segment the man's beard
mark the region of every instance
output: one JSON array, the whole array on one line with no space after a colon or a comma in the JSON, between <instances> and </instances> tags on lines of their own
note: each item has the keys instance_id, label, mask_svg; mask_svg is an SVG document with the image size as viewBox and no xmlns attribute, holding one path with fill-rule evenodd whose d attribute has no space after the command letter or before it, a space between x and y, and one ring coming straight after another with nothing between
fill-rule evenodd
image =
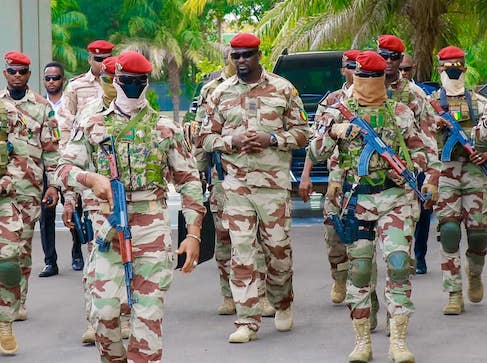
<instances>
[{"instance_id":1,"label":"man's beard","mask_svg":"<svg viewBox=\"0 0 487 363\"><path fill-rule=\"evenodd\" d=\"M61 92L61 87L59 87L53 90L46 89L47 93L50 95L55 95Z\"/></svg>"}]
</instances>

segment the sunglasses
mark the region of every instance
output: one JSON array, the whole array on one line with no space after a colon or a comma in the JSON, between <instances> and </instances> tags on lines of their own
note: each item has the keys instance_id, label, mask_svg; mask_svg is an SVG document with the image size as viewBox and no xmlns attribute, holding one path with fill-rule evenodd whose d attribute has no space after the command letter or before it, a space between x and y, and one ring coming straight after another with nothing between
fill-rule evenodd
<instances>
[{"instance_id":1,"label":"sunglasses","mask_svg":"<svg viewBox=\"0 0 487 363\"><path fill-rule=\"evenodd\" d=\"M352 63L354 64L348 64L344 67L347 69L351 70L355 70L356 68L356 63Z\"/></svg>"},{"instance_id":2,"label":"sunglasses","mask_svg":"<svg viewBox=\"0 0 487 363\"><path fill-rule=\"evenodd\" d=\"M108 83L113 83L114 76L113 78L113 76L103 75L102 77L101 75L101 80L102 78L103 82Z\"/></svg>"},{"instance_id":3,"label":"sunglasses","mask_svg":"<svg viewBox=\"0 0 487 363\"><path fill-rule=\"evenodd\" d=\"M119 75L118 78L119 82L123 84L130 84L134 83L139 84L143 84L147 83L148 77L147 75L133 76L123 75Z\"/></svg>"},{"instance_id":4,"label":"sunglasses","mask_svg":"<svg viewBox=\"0 0 487 363\"><path fill-rule=\"evenodd\" d=\"M403 72L411 72L412 70L412 66L408 66L410 67L400 67L399 70Z\"/></svg>"},{"instance_id":5,"label":"sunglasses","mask_svg":"<svg viewBox=\"0 0 487 363\"><path fill-rule=\"evenodd\" d=\"M12 68L7 68L6 70L8 74L13 75L15 75L17 73L21 75L25 75L29 72L29 68L22 68L18 69Z\"/></svg>"},{"instance_id":6,"label":"sunglasses","mask_svg":"<svg viewBox=\"0 0 487 363\"><path fill-rule=\"evenodd\" d=\"M93 56L93 60L96 62L100 63L104 61L106 57L97 56Z\"/></svg>"},{"instance_id":7,"label":"sunglasses","mask_svg":"<svg viewBox=\"0 0 487 363\"><path fill-rule=\"evenodd\" d=\"M235 52L230 54L230 57L234 60L239 60L242 56L244 59L248 59L252 57L258 53L258 51L256 48L255 50L240 52Z\"/></svg>"},{"instance_id":8,"label":"sunglasses","mask_svg":"<svg viewBox=\"0 0 487 363\"><path fill-rule=\"evenodd\" d=\"M44 79L46 82L53 81L58 81L62 79L62 76L60 75L48 75L44 77Z\"/></svg>"},{"instance_id":9,"label":"sunglasses","mask_svg":"<svg viewBox=\"0 0 487 363\"><path fill-rule=\"evenodd\" d=\"M401 59L402 53L398 52L391 52L383 50L379 50L378 53L380 56L384 58L384 60L390 59L394 61L397 60Z\"/></svg>"},{"instance_id":10,"label":"sunglasses","mask_svg":"<svg viewBox=\"0 0 487 363\"><path fill-rule=\"evenodd\" d=\"M442 64L441 65L446 68L452 67L461 68L465 66L463 62L460 62L458 61L453 63L451 62L445 62Z\"/></svg>"}]
</instances>

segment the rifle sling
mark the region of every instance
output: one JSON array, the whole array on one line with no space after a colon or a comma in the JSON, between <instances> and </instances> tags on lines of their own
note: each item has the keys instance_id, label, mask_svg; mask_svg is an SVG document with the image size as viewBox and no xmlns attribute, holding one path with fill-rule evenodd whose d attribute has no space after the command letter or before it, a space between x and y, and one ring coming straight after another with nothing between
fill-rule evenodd
<instances>
[{"instance_id":1,"label":"rifle sling","mask_svg":"<svg viewBox=\"0 0 487 363\"><path fill-rule=\"evenodd\" d=\"M120 136L124 135L131 129L145 116L149 109L149 105L146 105L135 117L131 119L129 123L124 127L115 139L116 142Z\"/></svg>"}]
</instances>

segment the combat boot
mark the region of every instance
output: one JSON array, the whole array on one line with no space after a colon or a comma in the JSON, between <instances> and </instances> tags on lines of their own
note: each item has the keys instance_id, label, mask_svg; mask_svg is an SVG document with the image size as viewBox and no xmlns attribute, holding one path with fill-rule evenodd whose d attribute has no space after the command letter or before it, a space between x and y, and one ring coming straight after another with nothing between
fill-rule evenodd
<instances>
[{"instance_id":1,"label":"combat boot","mask_svg":"<svg viewBox=\"0 0 487 363\"><path fill-rule=\"evenodd\" d=\"M376 329L377 325L377 314L379 310L379 303L376 291L374 290L370 293L371 303L370 324L370 330L373 331Z\"/></svg>"},{"instance_id":2,"label":"combat boot","mask_svg":"<svg viewBox=\"0 0 487 363\"><path fill-rule=\"evenodd\" d=\"M271 304L266 296L260 298L260 302L262 310L262 316L265 317L274 317L276 312L274 308Z\"/></svg>"},{"instance_id":3,"label":"combat boot","mask_svg":"<svg viewBox=\"0 0 487 363\"><path fill-rule=\"evenodd\" d=\"M5 355L15 355L18 349L17 343L14 335L12 329L12 322L0 322L0 351Z\"/></svg>"},{"instance_id":4,"label":"combat boot","mask_svg":"<svg viewBox=\"0 0 487 363\"><path fill-rule=\"evenodd\" d=\"M22 304L19 309L16 318L15 316L15 321L23 321L27 320L27 311L24 304Z\"/></svg>"},{"instance_id":5,"label":"combat boot","mask_svg":"<svg viewBox=\"0 0 487 363\"><path fill-rule=\"evenodd\" d=\"M450 292L449 294L449 298L448 303L443 309L443 314L446 315L459 315L466 310L464 310L464 305L463 296L461 291L457 291L459 292Z\"/></svg>"},{"instance_id":6,"label":"combat boot","mask_svg":"<svg viewBox=\"0 0 487 363\"><path fill-rule=\"evenodd\" d=\"M406 338L408 329L408 325L409 317L406 315L394 315L390 320L390 337L389 356L391 360L395 363L414 363L415 359L414 355L408 350L406 342Z\"/></svg>"},{"instance_id":7,"label":"combat boot","mask_svg":"<svg viewBox=\"0 0 487 363\"><path fill-rule=\"evenodd\" d=\"M471 302L476 303L480 302L483 298L484 292L483 285L481 277L481 274L476 274L470 273L468 267L467 269L467 273L468 287L467 294L468 292L468 297Z\"/></svg>"},{"instance_id":8,"label":"combat boot","mask_svg":"<svg viewBox=\"0 0 487 363\"><path fill-rule=\"evenodd\" d=\"M224 297L224 301L223 302L217 309L217 313L220 315L232 315L236 313L236 309L234 301L232 297Z\"/></svg>"},{"instance_id":9,"label":"combat boot","mask_svg":"<svg viewBox=\"0 0 487 363\"><path fill-rule=\"evenodd\" d=\"M330 293L332 302L335 304L339 304L341 303L345 300L346 294L346 281L347 280L343 281L340 279L338 279L334 281L334 282Z\"/></svg>"},{"instance_id":10,"label":"combat boot","mask_svg":"<svg viewBox=\"0 0 487 363\"><path fill-rule=\"evenodd\" d=\"M127 339L129 338L131 334L130 317L131 316L125 315L121 315L120 320L120 326L122 339Z\"/></svg>"},{"instance_id":11,"label":"combat boot","mask_svg":"<svg viewBox=\"0 0 487 363\"><path fill-rule=\"evenodd\" d=\"M364 363L370 361L372 358L371 337L370 332L370 322L369 318L362 318L360 319L354 319L352 320L355 336L355 346L353 350L348 357L350 363Z\"/></svg>"},{"instance_id":12,"label":"combat boot","mask_svg":"<svg viewBox=\"0 0 487 363\"><path fill-rule=\"evenodd\" d=\"M289 331L292 329L293 325L293 316L291 307L288 308L284 310L276 310L274 321L275 326L278 331L283 332Z\"/></svg>"},{"instance_id":13,"label":"combat boot","mask_svg":"<svg viewBox=\"0 0 487 363\"><path fill-rule=\"evenodd\" d=\"M252 330L246 325L243 325L238 327L238 328L235 332L230 335L228 341L231 343L246 343L248 342L256 339L256 332Z\"/></svg>"},{"instance_id":14,"label":"combat boot","mask_svg":"<svg viewBox=\"0 0 487 363\"><path fill-rule=\"evenodd\" d=\"M86 330L82 336L82 344L90 345L95 344L95 331L91 323L88 323L87 329Z\"/></svg>"}]
</instances>

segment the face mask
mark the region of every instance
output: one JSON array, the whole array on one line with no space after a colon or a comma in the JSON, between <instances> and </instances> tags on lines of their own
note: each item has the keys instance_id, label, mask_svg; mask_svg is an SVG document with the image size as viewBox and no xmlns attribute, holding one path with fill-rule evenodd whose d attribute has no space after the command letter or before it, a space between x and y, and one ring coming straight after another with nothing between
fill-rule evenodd
<instances>
[{"instance_id":1,"label":"face mask","mask_svg":"<svg viewBox=\"0 0 487 363\"><path fill-rule=\"evenodd\" d=\"M25 96L27 89L27 88L20 89L18 88L14 88L9 90L9 93L13 100L19 100L21 99Z\"/></svg>"},{"instance_id":2,"label":"face mask","mask_svg":"<svg viewBox=\"0 0 487 363\"><path fill-rule=\"evenodd\" d=\"M367 106L380 106L385 102L387 98L386 94L385 81L385 76L377 77L360 77L353 74L353 95L357 100L360 105Z\"/></svg>"},{"instance_id":3,"label":"face mask","mask_svg":"<svg viewBox=\"0 0 487 363\"><path fill-rule=\"evenodd\" d=\"M103 91L103 99L105 106L108 106L111 102L116 97L117 93L117 92L112 83L105 82L101 79L101 84Z\"/></svg>"},{"instance_id":4,"label":"face mask","mask_svg":"<svg viewBox=\"0 0 487 363\"><path fill-rule=\"evenodd\" d=\"M140 96L136 98L130 97L127 95L121 85L114 81L113 85L117 92L115 103L124 113L130 114L139 110L143 108L147 103L145 96L145 94L148 88L149 84L147 83L138 95Z\"/></svg>"},{"instance_id":5,"label":"face mask","mask_svg":"<svg viewBox=\"0 0 487 363\"><path fill-rule=\"evenodd\" d=\"M447 96L459 96L465 94L465 85L464 78L466 73L462 72L457 79L452 79L446 71L442 71L440 75L441 82L442 86L445 90Z\"/></svg>"},{"instance_id":6,"label":"face mask","mask_svg":"<svg viewBox=\"0 0 487 363\"><path fill-rule=\"evenodd\" d=\"M445 71L449 78L453 80L458 80L463 72L458 68L454 67L450 67L445 70Z\"/></svg>"}]
</instances>

